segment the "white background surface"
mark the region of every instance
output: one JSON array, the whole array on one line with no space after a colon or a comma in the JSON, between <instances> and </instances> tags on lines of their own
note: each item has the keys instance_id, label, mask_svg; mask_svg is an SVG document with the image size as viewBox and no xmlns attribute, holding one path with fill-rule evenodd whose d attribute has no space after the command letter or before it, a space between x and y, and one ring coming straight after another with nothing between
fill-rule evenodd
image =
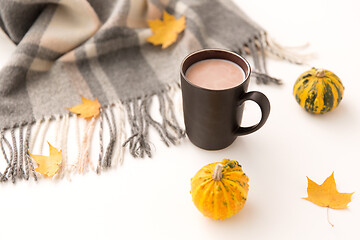
<instances>
[{"instance_id":1,"label":"white background surface","mask_svg":"<svg viewBox=\"0 0 360 240\"><path fill-rule=\"evenodd\" d=\"M236 0L242 9L268 31L270 35L283 45L297 46L307 42L311 43L309 51L317 53L317 57L309 61L309 66L298 66L282 61L268 60L269 73L280 78L286 83L282 87L250 85L251 90L259 90L267 95L272 105L271 114L268 121L262 129L253 134L239 138L226 150L210 152L196 148L186 139L179 146L167 148L156 138L153 142L156 148L152 159L132 159L127 153L124 165L98 176L93 173L60 181L20 182L16 184L0 184L0 239L359 239L360 205L360 110L359 43L360 3L354 0L330 1L307 0L297 1L275 0L271 1L251 0ZM215 221L202 216L192 203L190 192L190 178L204 165L221 160L225 158L237 159L250 179L250 189L247 202L243 210L232 218L222 221ZM345 87L344 97L339 107L330 113L318 116L309 114L299 107L292 95L292 87L297 77L310 66L326 68L336 73L342 80ZM331 227L327 221L326 209L301 199L306 196L307 176L321 184L334 170L339 192L355 192L347 210L329 210L330 221L336 226ZM0 39L0 66L4 65L15 47L1 34ZM259 116L258 108L252 104L247 104L244 121L249 124L256 121ZM97 159L96 143L91 155ZM93 142L97 142L96 129Z\"/></svg>"}]
</instances>

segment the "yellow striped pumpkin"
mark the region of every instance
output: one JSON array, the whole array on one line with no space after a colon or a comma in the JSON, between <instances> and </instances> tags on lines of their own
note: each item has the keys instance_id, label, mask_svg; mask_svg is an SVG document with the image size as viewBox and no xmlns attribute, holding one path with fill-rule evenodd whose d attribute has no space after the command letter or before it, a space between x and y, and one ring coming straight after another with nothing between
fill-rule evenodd
<instances>
[{"instance_id":1,"label":"yellow striped pumpkin","mask_svg":"<svg viewBox=\"0 0 360 240\"><path fill-rule=\"evenodd\" d=\"M332 110L337 107L342 99L344 91L344 88L342 83L338 76L328 70L312 68L312 69L308 71L303 73L297 80L294 85L293 92L297 102L307 111L313 113L319 114L328 112Z\"/></svg>"},{"instance_id":2,"label":"yellow striped pumpkin","mask_svg":"<svg viewBox=\"0 0 360 240\"><path fill-rule=\"evenodd\" d=\"M242 209L246 201L249 187L248 182L248 178L237 161L225 159L220 163L212 163L207 165L198 171L195 176L191 180L191 191L193 202L200 212L205 216L218 220L218 219L222 220L231 217Z\"/></svg>"}]
</instances>

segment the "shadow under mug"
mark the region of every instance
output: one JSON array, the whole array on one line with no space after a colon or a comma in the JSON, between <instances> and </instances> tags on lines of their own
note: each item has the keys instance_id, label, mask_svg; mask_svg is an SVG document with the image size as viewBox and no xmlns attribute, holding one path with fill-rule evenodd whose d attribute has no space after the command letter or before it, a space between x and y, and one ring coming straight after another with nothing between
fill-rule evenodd
<instances>
[{"instance_id":1,"label":"shadow under mug","mask_svg":"<svg viewBox=\"0 0 360 240\"><path fill-rule=\"evenodd\" d=\"M249 64L244 58L237 54L226 50L216 49L203 49L190 54L182 62L180 71L184 118L186 131L188 137L192 143L201 148L207 150L219 150L227 147L233 143L237 136L249 134L254 132L261 128L265 123L270 113L270 103L267 97L260 92L255 91L247 92L250 79L251 68ZM207 59L222 59L231 61L241 67L245 73L245 80L240 84L232 88L221 90L211 90L192 84L186 77L186 72L190 66L198 62ZM250 127L240 127L243 113L244 103L246 100L251 100L257 103L260 107L262 116L260 122Z\"/></svg>"}]
</instances>

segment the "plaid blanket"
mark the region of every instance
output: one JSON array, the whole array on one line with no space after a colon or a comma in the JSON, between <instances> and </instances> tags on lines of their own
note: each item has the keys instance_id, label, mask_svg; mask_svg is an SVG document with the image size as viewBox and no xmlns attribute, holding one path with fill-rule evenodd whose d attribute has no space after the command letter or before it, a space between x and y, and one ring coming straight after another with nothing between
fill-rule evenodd
<instances>
[{"instance_id":1,"label":"plaid blanket","mask_svg":"<svg viewBox=\"0 0 360 240\"><path fill-rule=\"evenodd\" d=\"M119 152L126 145L133 156L138 157L151 156L148 132L149 127L153 127L167 145L175 144L184 136L184 132L179 126L174 113L174 107L170 93L179 89L179 68L181 60L192 51L204 48L220 48L232 50L251 57L258 82L276 81L266 75L265 51L276 52L268 43L265 31L252 21L230 0L101 0L1 0L0 5L0 27L17 46L12 57L0 73L0 115L1 147L4 161L1 181L33 178L37 179L37 175L32 171L34 165L28 153L38 136L39 128L46 128L50 120L54 119L61 122L62 138L56 147L63 149L63 157L62 172L66 172L66 156L68 123L70 114L67 108L81 103L80 95L90 99L98 98L102 106L99 119L88 124L79 152L87 151L95 122L100 125L100 151L97 163L97 172L112 165L113 161L119 158ZM187 28L175 44L164 50L145 41L151 34L146 20L161 18L163 9L177 17L185 15L187 23ZM158 121L153 118L148 110L154 98L158 98L162 120ZM104 145L102 138L104 124L107 124L110 134L110 141ZM114 108L123 114L121 119L114 115ZM128 137L124 138L122 134L127 132ZM126 129L125 120L130 127ZM80 164L85 165L84 158Z\"/></svg>"}]
</instances>

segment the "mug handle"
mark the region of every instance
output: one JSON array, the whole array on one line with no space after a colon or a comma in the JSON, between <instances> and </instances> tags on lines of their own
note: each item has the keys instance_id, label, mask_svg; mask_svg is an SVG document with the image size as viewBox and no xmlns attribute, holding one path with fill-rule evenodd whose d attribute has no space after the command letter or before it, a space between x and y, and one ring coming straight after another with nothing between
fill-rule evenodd
<instances>
[{"instance_id":1,"label":"mug handle","mask_svg":"<svg viewBox=\"0 0 360 240\"><path fill-rule=\"evenodd\" d=\"M264 125L268 118L270 111L270 103L268 99L263 93L255 91L252 92L248 92L244 94L246 95L241 96L241 98L238 103L238 107L242 105L245 101L250 100L256 102L259 106L261 110L262 116L260 121L258 124L248 127L243 127L239 126L234 133L238 136L249 134L254 132L261 128Z\"/></svg>"}]
</instances>

